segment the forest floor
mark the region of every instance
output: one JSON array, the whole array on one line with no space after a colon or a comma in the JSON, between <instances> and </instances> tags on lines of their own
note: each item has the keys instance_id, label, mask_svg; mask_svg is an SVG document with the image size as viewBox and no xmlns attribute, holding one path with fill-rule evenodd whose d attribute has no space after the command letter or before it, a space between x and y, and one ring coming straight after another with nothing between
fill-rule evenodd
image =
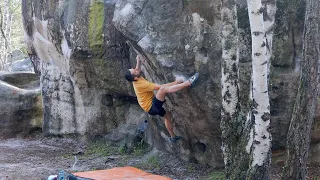
<instances>
[{"instance_id":1,"label":"forest floor","mask_svg":"<svg viewBox=\"0 0 320 180\"><path fill-rule=\"evenodd\" d=\"M70 138L56 138L58 137L45 138L38 135L36 137L8 139L6 140L0 140L0 180L21 180L25 179L40 180L46 180L49 175L55 175L62 169L68 172L74 172L107 169L115 167L132 166L151 173L169 177L173 179L181 180L202 179L223 180L223 171L215 169L211 167L182 161L166 153L160 152L156 150L136 149L130 154L123 152L123 149L112 146L103 142L96 142L88 143ZM320 170L319 166L310 166L308 169L309 174L308 179L317 180L320 176ZM281 170L281 166L272 166L270 174L272 180L280 180Z\"/></svg>"}]
</instances>

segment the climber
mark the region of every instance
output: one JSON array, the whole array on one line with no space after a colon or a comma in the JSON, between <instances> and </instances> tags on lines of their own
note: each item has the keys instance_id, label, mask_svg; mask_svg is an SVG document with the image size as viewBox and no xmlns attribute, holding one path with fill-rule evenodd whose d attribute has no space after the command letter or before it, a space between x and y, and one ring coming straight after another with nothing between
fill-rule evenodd
<instances>
[{"instance_id":1,"label":"climber","mask_svg":"<svg viewBox=\"0 0 320 180\"><path fill-rule=\"evenodd\" d=\"M165 101L165 97L167 93L171 93L176 92L180 90L194 85L197 79L198 79L199 73L196 73L190 78L186 81L181 77L178 78L173 82L161 85L154 83L148 81L141 76L141 63L145 60L141 55L137 55L136 60L136 67L126 71L125 78L130 82L132 82L139 104L142 108L145 111L151 115L158 115L164 118L164 122L167 129L170 135L170 142L174 142L178 141L181 137L174 134L171 119L171 113L164 110L163 105ZM154 96L154 90L159 90Z\"/></svg>"}]
</instances>

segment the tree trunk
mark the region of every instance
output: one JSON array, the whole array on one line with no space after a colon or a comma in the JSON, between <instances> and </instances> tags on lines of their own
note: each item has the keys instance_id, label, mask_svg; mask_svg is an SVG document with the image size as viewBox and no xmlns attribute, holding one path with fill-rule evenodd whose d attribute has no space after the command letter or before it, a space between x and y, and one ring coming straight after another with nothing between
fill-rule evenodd
<instances>
[{"instance_id":1,"label":"tree trunk","mask_svg":"<svg viewBox=\"0 0 320 180\"><path fill-rule=\"evenodd\" d=\"M4 66L7 62L8 51L9 47L9 42L8 35L10 31L9 26L10 28L10 20L11 22L10 13L10 0L4 0L3 7L3 13L1 25L1 32L3 40L1 45L0 49L2 53L1 55L0 70L2 70Z\"/></svg>"},{"instance_id":2,"label":"tree trunk","mask_svg":"<svg viewBox=\"0 0 320 180\"><path fill-rule=\"evenodd\" d=\"M13 16L11 11L9 14L8 24L7 31L7 38L8 42L7 47L7 60L6 58L7 62L6 63L10 62L11 63L12 61L12 57L11 53L12 49L12 43L11 38L12 30Z\"/></svg>"},{"instance_id":3,"label":"tree trunk","mask_svg":"<svg viewBox=\"0 0 320 180\"><path fill-rule=\"evenodd\" d=\"M237 146L239 142L236 139L240 137L237 134L239 107L239 89L238 85L239 79L239 65L238 34L237 11L236 5L234 0L222 0L221 20L223 25L222 34L222 75L221 79L222 93L221 126L222 134L222 147L226 172L226 179L233 179L234 176L239 177L238 173L239 173L238 169L243 167L243 164L238 164L237 162L239 157L237 154L237 149L242 147ZM240 165L240 167L236 166Z\"/></svg>"},{"instance_id":4,"label":"tree trunk","mask_svg":"<svg viewBox=\"0 0 320 180\"><path fill-rule=\"evenodd\" d=\"M252 40L252 97L253 101L252 108L252 127L250 135L250 139L247 146L250 154L250 161L249 168L247 172L247 179L269 179L269 166L271 158L271 133L269 132L270 122L270 110L268 90L268 68L269 60L267 57L267 43L265 37L265 29L263 15L263 11L262 4L260 0L248 0L248 9L251 32Z\"/></svg>"},{"instance_id":5,"label":"tree trunk","mask_svg":"<svg viewBox=\"0 0 320 180\"><path fill-rule=\"evenodd\" d=\"M318 72L318 68L320 56L320 33L319 24L320 10L319 12L320 5L320 1L307 0L305 21L303 39L303 55L301 63L301 74L299 88L287 137L287 153L286 162L283 175L283 179L306 179L307 170L306 168L310 143L311 130L314 120L318 97L318 90L317 86L319 77Z\"/></svg>"},{"instance_id":6,"label":"tree trunk","mask_svg":"<svg viewBox=\"0 0 320 180\"><path fill-rule=\"evenodd\" d=\"M0 38L1 36L0 41L0 52L4 51L3 50L3 44L5 43L6 39L4 29L4 25L3 27L4 19L3 21L4 17L3 10L2 11L3 6L0 6ZM4 69L3 68L4 63L4 59L3 59L4 57L1 52L0 57L0 70Z\"/></svg>"}]
</instances>

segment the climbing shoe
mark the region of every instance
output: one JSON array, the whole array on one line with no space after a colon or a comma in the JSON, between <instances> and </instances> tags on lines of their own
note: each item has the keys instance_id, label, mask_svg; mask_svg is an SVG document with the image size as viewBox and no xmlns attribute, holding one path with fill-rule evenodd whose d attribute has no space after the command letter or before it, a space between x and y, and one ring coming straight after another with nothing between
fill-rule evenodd
<instances>
[{"instance_id":1,"label":"climbing shoe","mask_svg":"<svg viewBox=\"0 0 320 180\"><path fill-rule=\"evenodd\" d=\"M170 141L174 143L181 139L183 137L179 136L173 136L175 137L170 137Z\"/></svg>"},{"instance_id":2,"label":"climbing shoe","mask_svg":"<svg viewBox=\"0 0 320 180\"><path fill-rule=\"evenodd\" d=\"M194 87L195 83L197 80L199 76L199 73L195 73L192 77L190 77L188 81L191 83L191 87Z\"/></svg>"}]
</instances>

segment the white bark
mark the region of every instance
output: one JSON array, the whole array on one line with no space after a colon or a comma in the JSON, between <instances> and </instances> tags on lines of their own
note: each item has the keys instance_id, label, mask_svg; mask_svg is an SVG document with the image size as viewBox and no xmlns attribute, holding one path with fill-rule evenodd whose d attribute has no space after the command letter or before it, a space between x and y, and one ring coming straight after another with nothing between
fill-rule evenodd
<instances>
[{"instance_id":1,"label":"white bark","mask_svg":"<svg viewBox=\"0 0 320 180\"><path fill-rule=\"evenodd\" d=\"M228 23L224 22L222 32L222 77L221 79L222 83L222 93L223 97L222 106L226 113L233 114L236 112L236 108L238 101L238 78L239 70L238 66L239 62L238 40L237 33L234 33L234 31L237 31L237 19L232 18L236 16L236 7L234 4L233 9L222 8L222 16L227 16Z\"/></svg>"},{"instance_id":2,"label":"white bark","mask_svg":"<svg viewBox=\"0 0 320 180\"><path fill-rule=\"evenodd\" d=\"M223 25L222 34L222 75L221 79L222 91L222 101L221 122L223 137L226 136L227 139L231 132L229 123L236 122L237 114L236 116L238 103L239 89L238 84L239 70L239 66L238 33L237 12L236 5L234 1L222 0L222 7L221 16ZM231 153L228 146L232 146L223 140L222 148L224 155L225 164L227 165L228 159L230 155L227 153Z\"/></svg>"},{"instance_id":3,"label":"white bark","mask_svg":"<svg viewBox=\"0 0 320 180\"><path fill-rule=\"evenodd\" d=\"M9 38L11 20L10 9L10 0L4 0L3 5L3 10L2 27L2 32L1 32L4 37L0 37L4 39L3 40L0 46L1 46L0 51L1 49L1 59L0 70L3 68L4 64L8 63L7 62L7 59L9 47L9 41L8 36Z\"/></svg>"},{"instance_id":4,"label":"white bark","mask_svg":"<svg viewBox=\"0 0 320 180\"><path fill-rule=\"evenodd\" d=\"M252 158L251 167L263 166L266 167L270 164L271 139L271 135L268 129L270 125L270 113L268 89L268 69L269 59L267 58L265 34L265 29L262 10L262 5L261 0L248 0L248 9L252 40L252 85L253 107L252 114L254 118L253 132L253 142L251 148L251 154Z\"/></svg>"},{"instance_id":5,"label":"white bark","mask_svg":"<svg viewBox=\"0 0 320 180\"><path fill-rule=\"evenodd\" d=\"M10 6L10 0L4 0L4 11L3 26L4 34L6 38L6 40L4 46L3 46L6 51L8 44L8 33L9 29L10 15L9 4Z\"/></svg>"},{"instance_id":6,"label":"white bark","mask_svg":"<svg viewBox=\"0 0 320 180\"><path fill-rule=\"evenodd\" d=\"M3 55L1 54L2 50L2 46L5 38L4 36L3 25L3 17L4 17L3 15L2 6L0 6L0 70L2 70L3 66Z\"/></svg>"},{"instance_id":7,"label":"white bark","mask_svg":"<svg viewBox=\"0 0 320 180\"><path fill-rule=\"evenodd\" d=\"M10 53L9 59L8 57L7 62L11 62L12 60L11 61L12 57L11 59L12 44L11 37L12 32L13 16L11 12L10 14L10 19L8 25L7 38L8 36L7 40L8 38L8 42L7 51L9 55Z\"/></svg>"}]
</instances>

